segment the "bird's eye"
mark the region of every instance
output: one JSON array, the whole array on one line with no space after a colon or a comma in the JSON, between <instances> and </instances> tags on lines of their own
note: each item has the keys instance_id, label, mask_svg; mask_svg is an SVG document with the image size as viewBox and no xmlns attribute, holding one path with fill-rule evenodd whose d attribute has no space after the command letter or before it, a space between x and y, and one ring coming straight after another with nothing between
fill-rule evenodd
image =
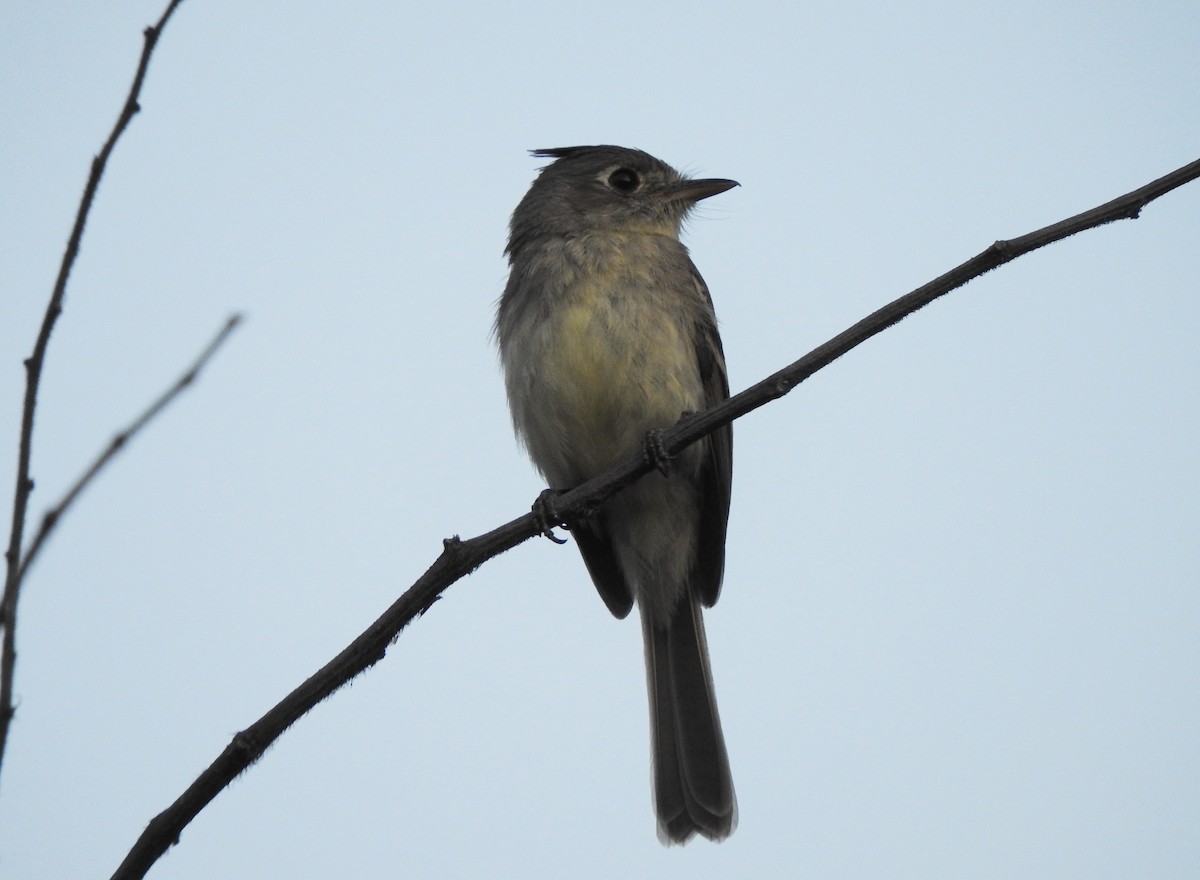
<instances>
[{"instance_id":1,"label":"bird's eye","mask_svg":"<svg viewBox=\"0 0 1200 880\"><path fill-rule=\"evenodd\" d=\"M612 172L608 179L608 183L611 188L620 193L627 194L634 192L641 183L638 173L629 168L623 167Z\"/></svg>"}]
</instances>

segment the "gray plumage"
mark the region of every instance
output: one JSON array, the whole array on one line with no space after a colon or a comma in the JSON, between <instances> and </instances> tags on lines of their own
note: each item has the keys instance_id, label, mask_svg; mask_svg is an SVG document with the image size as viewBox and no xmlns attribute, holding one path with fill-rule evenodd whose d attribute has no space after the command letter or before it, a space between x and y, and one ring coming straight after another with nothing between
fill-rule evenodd
<instances>
[{"instance_id":1,"label":"gray plumage","mask_svg":"<svg viewBox=\"0 0 1200 880\"><path fill-rule=\"evenodd\" d=\"M638 454L650 429L670 427L684 412L704 410L729 396L724 359L709 291L679 240L680 224L697 201L737 185L729 180L691 180L644 152L609 145L534 151L536 156L556 159L540 173L513 214L507 251L512 273L499 305L496 330L514 425L532 460L554 489L568 489ZM642 618L651 716L655 798L660 839L668 843L683 843L696 833L717 841L729 836L736 824L736 802L712 684L700 606L714 605L721 587L732 468L732 434L728 425L678 454L665 475L654 471L608 501L599 512L571 528L597 590L614 616L625 617L636 601Z\"/></svg>"}]
</instances>

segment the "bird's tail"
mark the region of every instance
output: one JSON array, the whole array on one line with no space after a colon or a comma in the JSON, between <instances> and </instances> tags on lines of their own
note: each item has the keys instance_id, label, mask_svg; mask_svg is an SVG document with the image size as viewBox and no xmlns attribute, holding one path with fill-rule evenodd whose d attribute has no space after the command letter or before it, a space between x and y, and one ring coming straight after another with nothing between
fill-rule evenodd
<instances>
[{"instance_id":1,"label":"bird's tail","mask_svg":"<svg viewBox=\"0 0 1200 880\"><path fill-rule=\"evenodd\" d=\"M717 709L699 602L688 593L679 603L666 627L655 623L647 612L642 614L651 720L654 788L659 837L665 843L685 843L695 832L715 842L726 838L736 828L737 810L729 763Z\"/></svg>"}]
</instances>

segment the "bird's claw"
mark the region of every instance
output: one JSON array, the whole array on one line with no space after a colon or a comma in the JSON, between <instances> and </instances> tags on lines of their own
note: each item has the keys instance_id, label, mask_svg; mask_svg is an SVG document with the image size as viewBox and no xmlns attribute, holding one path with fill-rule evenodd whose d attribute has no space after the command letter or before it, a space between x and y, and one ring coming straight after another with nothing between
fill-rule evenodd
<instances>
[{"instance_id":1,"label":"bird's claw","mask_svg":"<svg viewBox=\"0 0 1200 880\"><path fill-rule=\"evenodd\" d=\"M564 544L568 542L556 536L553 531L554 526L562 523L554 502L555 498L561 493L555 489L545 489L539 495L532 507L532 512L540 534L557 544Z\"/></svg>"},{"instance_id":2,"label":"bird's claw","mask_svg":"<svg viewBox=\"0 0 1200 880\"><path fill-rule=\"evenodd\" d=\"M661 429L655 428L647 431L643 445L643 455L648 464L665 476L669 476L671 465L673 458L666 450L662 440L663 433Z\"/></svg>"}]
</instances>

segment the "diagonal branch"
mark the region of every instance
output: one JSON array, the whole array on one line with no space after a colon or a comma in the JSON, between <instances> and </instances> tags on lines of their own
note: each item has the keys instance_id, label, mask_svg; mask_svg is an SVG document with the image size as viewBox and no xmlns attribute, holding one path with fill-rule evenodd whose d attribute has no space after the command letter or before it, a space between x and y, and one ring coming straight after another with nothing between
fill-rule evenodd
<instances>
[{"instance_id":1,"label":"diagonal branch","mask_svg":"<svg viewBox=\"0 0 1200 880\"><path fill-rule=\"evenodd\" d=\"M1144 205L1200 176L1200 158L1137 189L1097 207L1013 239L997 241L973 258L881 308L795 362L697 417L694 422L673 429L664 436L668 452L674 453L722 424L728 423L791 391L796 385L862 343L947 293L988 272L1023 255L1081 232L1123 219L1137 219Z\"/></svg>"},{"instance_id":2,"label":"diagonal branch","mask_svg":"<svg viewBox=\"0 0 1200 880\"><path fill-rule=\"evenodd\" d=\"M194 361L175 381L132 422L113 437L105 448L58 502L44 514L41 525L21 560L17 579L22 580L63 515L108 463L151 421L198 378L199 374L241 322L241 316L236 314L228 318L223 326Z\"/></svg>"},{"instance_id":3,"label":"diagonal branch","mask_svg":"<svg viewBox=\"0 0 1200 880\"><path fill-rule=\"evenodd\" d=\"M113 149L139 108L138 100L151 56L163 28L182 0L172 0L155 26L145 28L143 51L129 92L120 114L99 154L93 158L91 169L55 283L32 354L25 362L26 384L20 431L17 476L14 496L13 517L8 546L5 552L6 572L4 591L0 604L0 625L3 629L3 643L0 647L0 765L3 759L9 727L14 713L12 689L15 663L15 625L22 570L20 555L30 496L34 486L31 471L32 433L40 380L50 336L63 307L67 282L77 257L85 226L99 183Z\"/></svg>"},{"instance_id":4,"label":"diagonal branch","mask_svg":"<svg viewBox=\"0 0 1200 880\"><path fill-rule=\"evenodd\" d=\"M157 859L178 840L183 829L233 779L256 761L281 734L315 705L383 658L387 649L408 623L431 607L446 588L493 557L542 532L532 512L470 540L446 539L442 553L419 579L394 604L344 650L249 727L237 734L225 749L173 804L152 820L115 873L112 880L142 878ZM789 366L704 413L688 417L661 434L661 441L671 455L715 429L785 394L814 373L873 336L966 282L1026 253L1079 232L1125 218L1136 218L1146 203L1200 176L1200 159L1141 188L1094 209L1010 241L1000 241L953 270L885 306ZM650 471L651 462L639 457L554 499L555 515L561 524L587 516L613 494Z\"/></svg>"}]
</instances>

